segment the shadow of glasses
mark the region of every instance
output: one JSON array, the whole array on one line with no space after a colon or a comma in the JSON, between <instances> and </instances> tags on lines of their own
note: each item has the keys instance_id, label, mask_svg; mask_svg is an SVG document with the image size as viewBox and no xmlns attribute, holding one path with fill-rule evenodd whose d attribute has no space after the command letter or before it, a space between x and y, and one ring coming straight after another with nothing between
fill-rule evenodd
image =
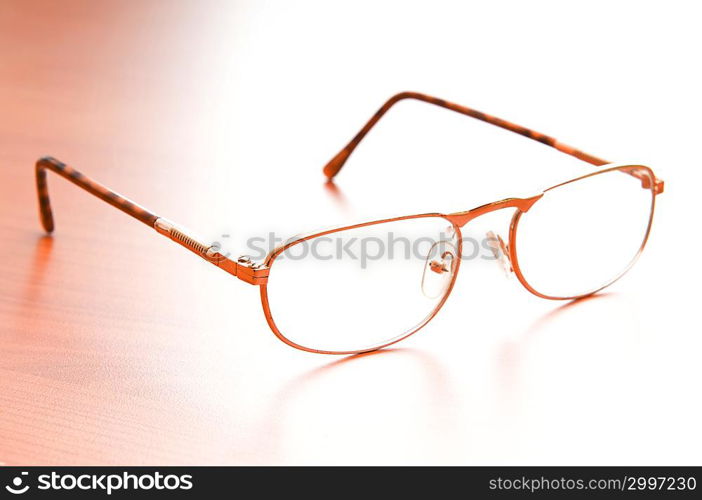
<instances>
[{"instance_id":1,"label":"shadow of glasses","mask_svg":"<svg viewBox=\"0 0 702 500\"><path fill-rule=\"evenodd\" d=\"M600 293L573 300L554 309L544 314L538 318L516 338L505 341L499 348L496 362L498 387L500 388L502 403L508 407L513 407L518 397L520 381L523 373L523 359L530 346L546 328L557 320L571 313L595 302L610 301L616 299L618 295L614 293Z\"/></svg>"},{"instance_id":2,"label":"shadow of glasses","mask_svg":"<svg viewBox=\"0 0 702 500\"><path fill-rule=\"evenodd\" d=\"M324 183L324 188L338 207L342 210L346 212L350 211L350 206L348 201L341 188L337 185L331 180L329 180Z\"/></svg>"},{"instance_id":3,"label":"shadow of glasses","mask_svg":"<svg viewBox=\"0 0 702 500\"><path fill-rule=\"evenodd\" d=\"M293 437L287 434L304 434L310 431L308 422L303 428L290 423L297 421L292 416L299 407L297 403L304 393L316 387L323 392L317 396L316 401L324 401L323 391L327 390L321 382L332 376L340 376L342 370L351 369L350 380L361 380L360 384L367 383L362 376L367 374L366 364L376 359L383 358L383 363L387 362L389 357L410 361L413 374L419 374L422 378L421 383L414 385L418 390L411 393L411 397L420 399L420 404L428 415L408 415L407 418L429 418L435 425L429 427L436 429L435 446L450 447L458 431L457 417L452 419L454 410L453 398L448 379L442 366L436 359L425 351L406 348L391 348L352 355L333 361L303 373L287 383L275 393L259 430L259 435L265 437L257 442L259 446L258 453L270 464L272 456L274 461L285 462L286 458L282 455L285 442ZM393 399L394 408L401 404L403 396L400 392ZM374 410L382 413L383 407ZM335 393L342 389L334 388Z\"/></svg>"},{"instance_id":4,"label":"shadow of glasses","mask_svg":"<svg viewBox=\"0 0 702 500\"><path fill-rule=\"evenodd\" d=\"M46 269L51 257L54 239L49 235L43 235L37 238L30 264L30 269L27 275L27 279L25 283L23 297L28 302L33 302L39 296L43 282Z\"/></svg>"}]
</instances>

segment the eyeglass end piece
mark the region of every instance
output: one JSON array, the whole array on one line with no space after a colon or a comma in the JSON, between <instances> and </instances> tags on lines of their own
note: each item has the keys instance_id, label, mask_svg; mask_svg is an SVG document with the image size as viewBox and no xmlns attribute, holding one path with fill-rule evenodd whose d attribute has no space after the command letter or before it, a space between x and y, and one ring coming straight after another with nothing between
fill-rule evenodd
<instances>
[{"instance_id":1,"label":"eyeglass end piece","mask_svg":"<svg viewBox=\"0 0 702 500\"><path fill-rule=\"evenodd\" d=\"M183 229L178 228L175 224L164 218L159 218L154 222L153 226L156 231L198 255L205 260L229 273L250 284L258 285L267 283L268 272L268 268L261 264L253 262L250 258L243 256L235 260L230 259L219 251L219 247L214 245L208 245L191 236Z\"/></svg>"}]
</instances>

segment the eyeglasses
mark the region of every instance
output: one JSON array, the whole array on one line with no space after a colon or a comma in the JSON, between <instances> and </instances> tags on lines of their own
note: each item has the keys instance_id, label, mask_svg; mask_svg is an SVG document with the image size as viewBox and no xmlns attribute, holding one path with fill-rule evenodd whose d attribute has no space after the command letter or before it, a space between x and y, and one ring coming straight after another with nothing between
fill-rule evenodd
<instances>
[{"instance_id":1,"label":"eyeglasses","mask_svg":"<svg viewBox=\"0 0 702 500\"><path fill-rule=\"evenodd\" d=\"M481 215L507 208L513 212L507 242L494 234L488 245L494 254L528 291L544 299L577 299L598 292L620 278L634 264L644 247L651 228L656 195L663 193L664 183L644 165L612 164L542 134L478 111L422 94L407 92L394 95L380 108L351 141L322 170L331 183L360 142L386 112L401 99L415 99L448 109L528 137L602 169L551 187L527 198L508 198L461 212L411 215L346 226L296 237L273 249L260 262L244 256L234 260L223 254L219 246L206 244L189 231L135 203L52 157L41 158L35 165L41 222L48 233L55 229L45 173L50 170L142 222L216 266L250 284L258 286L266 320L277 337L288 345L305 351L330 354L352 354L379 349L406 338L427 324L443 306L453 287L463 258L462 228Z\"/></svg>"}]
</instances>

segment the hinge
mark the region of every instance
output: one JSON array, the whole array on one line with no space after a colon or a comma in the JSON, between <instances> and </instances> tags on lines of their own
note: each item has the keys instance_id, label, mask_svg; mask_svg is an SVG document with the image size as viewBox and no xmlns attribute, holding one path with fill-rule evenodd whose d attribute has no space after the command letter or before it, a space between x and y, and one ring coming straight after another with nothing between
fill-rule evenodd
<instances>
[{"instance_id":1,"label":"hinge","mask_svg":"<svg viewBox=\"0 0 702 500\"><path fill-rule=\"evenodd\" d=\"M267 283L269 268L262 264L254 262L247 256L241 256L235 261L230 259L211 247L205 258L214 264L228 272L236 276L240 279L250 284L259 285Z\"/></svg>"},{"instance_id":2,"label":"hinge","mask_svg":"<svg viewBox=\"0 0 702 500\"><path fill-rule=\"evenodd\" d=\"M184 230L175 226L173 223L163 218L158 218L154 223L154 228L160 233L198 255L205 260L217 266L244 281L250 284L258 285L267 283L268 273L268 267L262 264L253 262L248 256L241 256L235 261L220 253L218 247L205 244L189 234Z\"/></svg>"}]
</instances>

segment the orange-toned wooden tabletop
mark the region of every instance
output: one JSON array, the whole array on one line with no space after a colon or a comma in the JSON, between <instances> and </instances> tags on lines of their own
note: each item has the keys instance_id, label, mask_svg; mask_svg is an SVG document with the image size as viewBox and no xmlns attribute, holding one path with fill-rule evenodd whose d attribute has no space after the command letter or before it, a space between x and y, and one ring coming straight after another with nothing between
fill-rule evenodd
<instances>
[{"instance_id":1,"label":"orange-toned wooden tabletop","mask_svg":"<svg viewBox=\"0 0 702 500\"><path fill-rule=\"evenodd\" d=\"M193 160L193 151L207 151L209 134L197 132L198 113L212 105L197 86L198 56L182 57L183 52L205 50L206 32L187 33L194 25L184 21L199 14L195 3L180 3L164 9L155 3L120 6L118 2L3 2L0 6L0 155L2 167L0 219L1 260L0 279L0 463L14 464L222 463L245 459L249 447L230 449L223 428L228 427L230 391L236 391L236 358L247 355L233 346L211 343L221 329L232 328L231 302L224 308L208 304L228 284L154 232L52 174L49 180L57 223L54 236L45 236L39 225L32 164L40 156L48 153L80 166L93 177L136 200L193 222L207 211L190 202L208 200L203 196L192 197L200 182L203 193L210 187L193 172L179 177L174 172ZM191 322L192 311L224 320L215 331ZM247 373L237 384L259 373ZM184 58L191 67L177 67Z\"/></svg>"}]
</instances>

